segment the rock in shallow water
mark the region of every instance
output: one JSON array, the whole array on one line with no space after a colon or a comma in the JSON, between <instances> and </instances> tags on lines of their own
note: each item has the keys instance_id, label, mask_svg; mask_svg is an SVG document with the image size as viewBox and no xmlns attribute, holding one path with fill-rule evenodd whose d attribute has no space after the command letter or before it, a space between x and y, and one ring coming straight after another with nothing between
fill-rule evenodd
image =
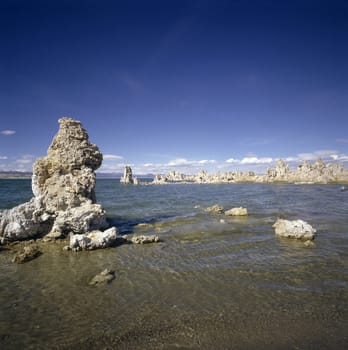
<instances>
[{"instance_id":1,"label":"rock in shallow water","mask_svg":"<svg viewBox=\"0 0 348 350\"><path fill-rule=\"evenodd\" d=\"M3 212L0 219L0 239L1 243L27 239L31 237L49 235L54 238L65 236L69 233L84 234L92 230L106 229L107 225L105 211L96 203L95 190L96 177L94 171L102 164L102 156L97 146L89 142L87 133L79 121L68 118L59 119L60 128L47 151L47 156L36 161L33 168L32 187L34 197L28 202Z\"/></svg>"},{"instance_id":2,"label":"rock in shallow water","mask_svg":"<svg viewBox=\"0 0 348 350\"><path fill-rule=\"evenodd\" d=\"M233 208L229 210L225 211L225 215L230 216L247 216L248 214L247 208L240 207L238 208Z\"/></svg>"},{"instance_id":3,"label":"rock in shallow water","mask_svg":"<svg viewBox=\"0 0 348 350\"><path fill-rule=\"evenodd\" d=\"M70 236L70 249L74 251L88 250L92 250L96 249L109 247L115 244L117 239L117 231L115 227L111 227L111 228L104 231L100 231L96 230L85 234L76 234Z\"/></svg>"},{"instance_id":4,"label":"rock in shallow water","mask_svg":"<svg viewBox=\"0 0 348 350\"><path fill-rule=\"evenodd\" d=\"M30 246L25 246L22 251L16 254L12 260L12 262L18 263L18 264L27 262L32 260L36 258L42 254L42 252L35 246L28 245Z\"/></svg>"},{"instance_id":5,"label":"rock in shallow water","mask_svg":"<svg viewBox=\"0 0 348 350\"><path fill-rule=\"evenodd\" d=\"M215 205L205 208L204 211L210 213L216 214L220 214L224 213L224 207L220 205L216 204Z\"/></svg>"},{"instance_id":6,"label":"rock in shallow water","mask_svg":"<svg viewBox=\"0 0 348 350\"><path fill-rule=\"evenodd\" d=\"M275 229L275 234L279 236L289 238L293 238L306 241L309 240L313 240L315 236L316 231L311 225L306 222L302 220L295 220L289 221L291 220L278 219L273 226Z\"/></svg>"},{"instance_id":7,"label":"rock in shallow water","mask_svg":"<svg viewBox=\"0 0 348 350\"><path fill-rule=\"evenodd\" d=\"M156 243L160 241L159 237L156 235L151 235L147 236L145 235L142 235L138 236L133 236L130 241L135 244L141 244Z\"/></svg>"},{"instance_id":8,"label":"rock in shallow water","mask_svg":"<svg viewBox=\"0 0 348 350\"><path fill-rule=\"evenodd\" d=\"M113 270L105 269L100 273L93 277L89 283L91 285L98 285L110 283L115 277L115 273Z\"/></svg>"}]
</instances>

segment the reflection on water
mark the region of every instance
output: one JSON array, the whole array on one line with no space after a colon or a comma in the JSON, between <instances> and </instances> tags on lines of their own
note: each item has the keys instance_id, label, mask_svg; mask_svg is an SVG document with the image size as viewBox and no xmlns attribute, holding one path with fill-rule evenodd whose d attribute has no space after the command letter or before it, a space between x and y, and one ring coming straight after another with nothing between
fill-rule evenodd
<instances>
[{"instance_id":1,"label":"reflection on water","mask_svg":"<svg viewBox=\"0 0 348 350\"><path fill-rule=\"evenodd\" d=\"M62 250L63 242L42 245L43 254L37 259L21 266L9 262L16 248L0 251L0 343L2 349L247 349L346 349L348 345L347 333L348 325L348 269L347 192L339 192L339 186L229 185L122 186L110 180L98 180L97 199L107 210L110 221L116 224L121 232L132 234L157 234L163 239L161 243L150 245L126 245L98 251L73 253ZM289 218L302 218L312 224L318 231L314 247L305 247L303 243L275 237L272 225L278 216ZM226 209L236 206L247 206L250 216L242 219L204 213L201 209L216 203L224 205ZM87 285L91 278L105 268L115 269L116 279L108 285L97 287Z\"/></svg>"}]
</instances>

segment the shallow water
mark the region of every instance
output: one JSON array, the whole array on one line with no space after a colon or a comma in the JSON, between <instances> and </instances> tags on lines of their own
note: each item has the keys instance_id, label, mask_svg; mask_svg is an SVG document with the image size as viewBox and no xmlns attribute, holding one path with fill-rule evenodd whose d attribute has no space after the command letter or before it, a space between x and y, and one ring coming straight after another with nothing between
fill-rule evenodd
<instances>
[{"instance_id":1,"label":"shallow water","mask_svg":"<svg viewBox=\"0 0 348 350\"><path fill-rule=\"evenodd\" d=\"M348 349L348 193L339 191L340 185L256 185L252 184L139 186L124 186L113 180L102 179L97 182L97 198L107 211L110 222L123 234L157 234L163 242L149 245L124 245L99 251L74 253L61 250L64 243L42 245L43 253L38 259L22 265L12 264L11 259L17 247L0 251L0 349L268 349ZM305 247L303 243L275 237L272 225L278 217L306 220L318 230L314 247ZM29 180L0 180L0 210L18 204L31 197ZM203 209L214 204L221 204L227 209L238 206L248 207L248 218L235 218L205 213ZM87 285L90 279L105 268L115 269L116 277L109 285L97 287Z\"/></svg>"}]
</instances>

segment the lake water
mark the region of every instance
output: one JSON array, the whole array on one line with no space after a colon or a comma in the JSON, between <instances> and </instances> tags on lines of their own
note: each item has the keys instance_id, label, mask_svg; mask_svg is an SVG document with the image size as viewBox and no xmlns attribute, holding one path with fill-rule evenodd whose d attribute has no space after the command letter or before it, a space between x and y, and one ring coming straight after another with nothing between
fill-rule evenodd
<instances>
[{"instance_id":1,"label":"lake water","mask_svg":"<svg viewBox=\"0 0 348 350\"><path fill-rule=\"evenodd\" d=\"M97 179L97 200L107 211L110 222L123 234L157 234L163 242L149 245L124 245L102 250L75 253L61 250L65 243L47 243L42 245L43 255L29 263L18 265L11 262L16 247L0 251L0 349L348 349L348 192L340 192L340 185L262 185L256 184L131 186L121 185L117 180ZM315 245L308 248L301 242L276 237L272 225L278 217L289 219L303 219L317 229ZM9 208L32 198L30 180L0 180L0 209ZM235 218L205 213L203 209L214 204L222 204L226 209L242 206L248 208L249 216L245 218ZM105 268L114 269L116 278L109 284L97 287L88 285L91 278Z\"/></svg>"}]
</instances>

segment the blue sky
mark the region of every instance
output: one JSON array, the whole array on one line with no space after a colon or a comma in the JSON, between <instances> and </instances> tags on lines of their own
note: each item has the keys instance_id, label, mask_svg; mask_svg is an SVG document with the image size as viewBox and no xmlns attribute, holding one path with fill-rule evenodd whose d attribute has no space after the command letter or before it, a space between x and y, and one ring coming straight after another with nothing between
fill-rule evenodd
<instances>
[{"instance_id":1,"label":"blue sky","mask_svg":"<svg viewBox=\"0 0 348 350\"><path fill-rule=\"evenodd\" d=\"M210 171L245 170L263 171L279 158L287 159L294 167L300 160L314 160L319 156L328 161L343 161L347 168L348 155L348 2L344 0L239 1L179 0L146 1L60 0L43 1L0 0L0 170L30 170L37 157L46 155L47 148L58 129L58 118L68 116L80 120L89 133L90 140L98 145L105 157L100 172L119 172L128 163L136 173L162 173L172 169L190 173L205 169Z\"/></svg>"}]
</instances>

